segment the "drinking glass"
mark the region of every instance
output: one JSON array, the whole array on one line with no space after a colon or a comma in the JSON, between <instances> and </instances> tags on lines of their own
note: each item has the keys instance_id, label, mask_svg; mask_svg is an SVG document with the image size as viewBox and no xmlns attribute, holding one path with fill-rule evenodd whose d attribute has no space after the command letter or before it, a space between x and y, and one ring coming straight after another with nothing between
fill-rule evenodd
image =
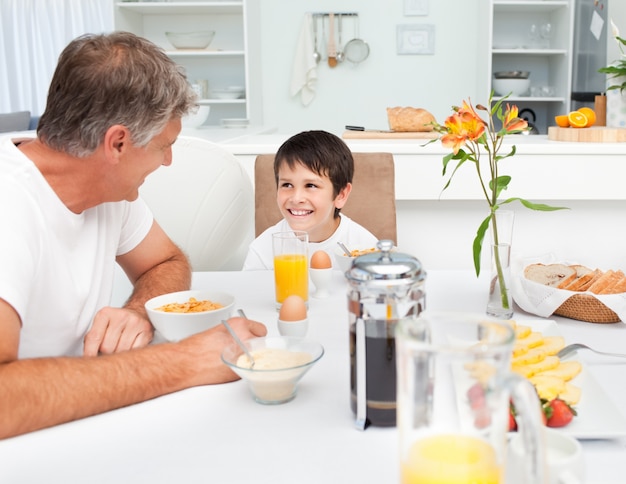
<instances>
[{"instance_id":1,"label":"drinking glass","mask_svg":"<svg viewBox=\"0 0 626 484\"><path fill-rule=\"evenodd\" d=\"M551 44L551 39L553 31L553 27L551 23L547 22L541 25L540 30L540 34L542 41L542 48L549 49Z\"/></svg>"},{"instance_id":2,"label":"drinking glass","mask_svg":"<svg viewBox=\"0 0 626 484\"><path fill-rule=\"evenodd\" d=\"M272 234L276 299L276 307L280 308L285 298L292 294L299 295L308 304L308 234L303 231L292 231L288 232L281 232Z\"/></svg>"},{"instance_id":3,"label":"drinking glass","mask_svg":"<svg viewBox=\"0 0 626 484\"><path fill-rule=\"evenodd\" d=\"M457 484L484 483L504 483L508 425L511 398L521 422L520 431L525 445L528 483L544 482L544 459L541 435L542 423L540 405L535 389L528 380L511 372L510 364L515 334L512 324L508 321L490 319L484 316L461 313L436 313L425 311L418 318L399 321L396 334L397 362L397 425L399 430L400 470L402 484L453 483Z\"/></svg>"}]
</instances>

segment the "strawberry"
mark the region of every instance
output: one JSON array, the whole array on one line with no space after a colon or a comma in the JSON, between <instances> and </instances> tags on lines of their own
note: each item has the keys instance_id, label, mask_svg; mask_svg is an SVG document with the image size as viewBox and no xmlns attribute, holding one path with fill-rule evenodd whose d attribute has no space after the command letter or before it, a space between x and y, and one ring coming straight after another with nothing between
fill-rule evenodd
<instances>
[{"instance_id":1,"label":"strawberry","mask_svg":"<svg viewBox=\"0 0 626 484\"><path fill-rule=\"evenodd\" d=\"M547 420L547 427L562 427L568 425L572 420L575 415L577 415L575 409L563 400L557 398L544 404L543 407Z\"/></svg>"},{"instance_id":2,"label":"strawberry","mask_svg":"<svg viewBox=\"0 0 626 484\"><path fill-rule=\"evenodd\" d=\"M517 431L517 424L513 408L511 404L509 415L509 424L508 431Z\"/></svg>"}]
</instances>

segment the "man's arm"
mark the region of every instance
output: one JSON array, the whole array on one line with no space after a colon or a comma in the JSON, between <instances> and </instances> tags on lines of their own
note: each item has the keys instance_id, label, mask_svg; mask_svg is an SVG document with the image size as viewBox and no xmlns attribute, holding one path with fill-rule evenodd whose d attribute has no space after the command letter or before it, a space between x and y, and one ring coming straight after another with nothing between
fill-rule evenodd
<instances>
[{"instance_id":1,"label":"man's arm","mask_svg":"<svg viewBox=\"0 0 626 484\"><path fill-rule=\"evenodd\" d=\"M148 234L140 244L128 253L118 257L117 261L127 274L134 287L133 293L122 309L107 307L102 309L96 314L91 328L85 337L84 354L89 357L101 353L107 354L145 346L153 339L153 329L145 313L144 303L152 297L166 293L189 289L191 280L191 271L187 258L155 221Z\"/></svg>"},{"instance_id":2,"label":"man's arm","mask_svg":"<svg viewBox=\"0 0 626 484\"><path fill-rule=\"evenodd\" d=\"M129 351L96 357L77 357L43 358L17 360L20 324L18 315L9 304L0 299L0 439L9 437L115 409L192 386L227 382L238 378L220 360L221 349L233 340L225 328L221 325L177 343L166 343ZM261 323L233 317L230 322L241 339L266 335L266 328Z\"/></svg>"}]
</instances>

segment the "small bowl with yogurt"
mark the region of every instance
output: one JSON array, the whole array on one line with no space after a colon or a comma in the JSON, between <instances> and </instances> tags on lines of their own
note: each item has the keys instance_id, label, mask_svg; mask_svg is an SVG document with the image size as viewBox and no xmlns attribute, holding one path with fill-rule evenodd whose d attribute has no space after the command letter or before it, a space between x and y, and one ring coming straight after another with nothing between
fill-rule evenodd
<instances>
[{"instance_id":1,"label":"small bowl with yogurt","mask_svg":"<svg viewBox=\"0 0 626 484\"><path fill-rule=\"evenodd\" d=\"M223 350L221 357L223 362L227 365L241 378L246 381L255 401L262 404L271 405L286 403L294 399L297 393L298 382L315 364L324 355L324 349L322 345L312 340L303 338L281 336L283 337L266 337L252 338L243 342L254 360L254 365L240 347L234 342Z\"/></svg>"}]
</instances>

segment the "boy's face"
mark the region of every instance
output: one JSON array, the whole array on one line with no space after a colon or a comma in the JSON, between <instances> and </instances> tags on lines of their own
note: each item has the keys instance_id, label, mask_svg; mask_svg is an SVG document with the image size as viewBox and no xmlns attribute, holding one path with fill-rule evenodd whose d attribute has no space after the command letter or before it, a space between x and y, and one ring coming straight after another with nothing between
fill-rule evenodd
<instances>
[{"instance_id":1,"label":"boy's face","mask_svg":"<svg viewBox=\"0 0 626 484\"><path fill-rule=\"evenodd\" d=\"M329 177L318 175L298 162L292 170L285 162L279 168L278 177L277 203L282 215L293 230L300 230L308 232L310 242L320 242L325 240L333 234L339 223L339 219L334 218L335 208L341 208L345 205L352 185L345 186L335 198L333 194L333 186Z\"/></svg>"}]
</instances>

